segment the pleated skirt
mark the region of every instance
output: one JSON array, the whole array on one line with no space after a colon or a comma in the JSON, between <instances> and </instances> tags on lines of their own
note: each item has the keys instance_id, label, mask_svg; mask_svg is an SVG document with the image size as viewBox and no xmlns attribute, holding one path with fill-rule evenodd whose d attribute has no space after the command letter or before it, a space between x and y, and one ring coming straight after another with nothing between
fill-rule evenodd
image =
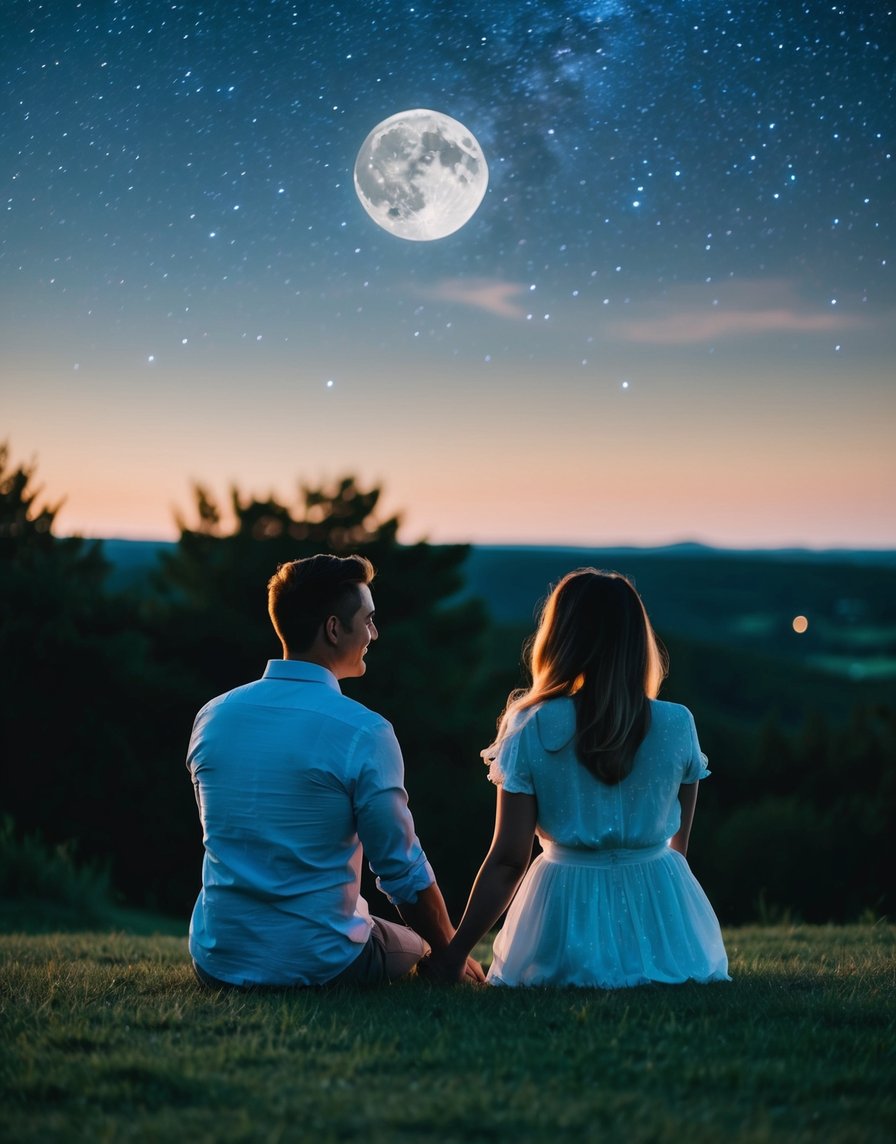
<instances>
[{"instance_id":1,"label":"pleated skirt","mask_svg":"<svg viewBox=\"0 0 896 1144\"><path fill-rule=\"evenodd\" d=\"M617 989L652 983L730 981L726 954L718 919L684 857L664 844L641 850L581 850L545 843L544 852L532 863L512 903L503 926L494 943L493 962L486 978L492 986L575 986Z\"/></svg>"}]
</instances>

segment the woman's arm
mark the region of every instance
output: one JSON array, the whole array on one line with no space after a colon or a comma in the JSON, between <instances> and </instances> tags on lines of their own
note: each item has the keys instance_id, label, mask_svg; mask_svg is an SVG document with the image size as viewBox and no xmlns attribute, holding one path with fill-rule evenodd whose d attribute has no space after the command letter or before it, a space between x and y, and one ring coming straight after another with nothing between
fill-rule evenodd
<instances>
[{"instance_id":1,"label":"woman's arm","mask_svg":"<svg viewBox=\"0 0 896 1144\"><path fill-rule=\"evenodd\" d=\"M694 816L699 784L695 783L683 784L679 787L678 797L681 809L681 820L679 830L672 838L670 842L670 848L686 856Z\"/></svg>"},{"instance_id":2,"label":"woman's arm","mask_svg":"<svg viewBox=\"0 0 896 1144\"><path fill-rule=\"evenodd\" d=\"M491 846L474 883L465 912L454 936L443 950L433 953L425 972L432 981L462 981L467 959L472 949L491 928L508 906L529 864L536 823L536 799L533 795L509 793L498 787L495 830Z\"/></svg>"}]
</instances>

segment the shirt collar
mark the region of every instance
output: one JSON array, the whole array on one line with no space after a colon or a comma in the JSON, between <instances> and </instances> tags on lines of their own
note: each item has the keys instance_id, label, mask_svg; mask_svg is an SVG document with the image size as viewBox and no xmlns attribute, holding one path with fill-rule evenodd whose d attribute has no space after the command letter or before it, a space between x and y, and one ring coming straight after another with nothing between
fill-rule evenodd
<instances>
[{"instance_id":1,"label":"shirt collar","mask_svg":"<svg viewBox=\"0 0 896 1144\"><path fill-rule=\"evenodd\" d=\"M331 671L319 665L309 661L290 659L273 659L268 661L263 678L287 680L299 682L307 682L322 683L336 691L341 693L338 681Z\"/></svg>"}]
</instances>

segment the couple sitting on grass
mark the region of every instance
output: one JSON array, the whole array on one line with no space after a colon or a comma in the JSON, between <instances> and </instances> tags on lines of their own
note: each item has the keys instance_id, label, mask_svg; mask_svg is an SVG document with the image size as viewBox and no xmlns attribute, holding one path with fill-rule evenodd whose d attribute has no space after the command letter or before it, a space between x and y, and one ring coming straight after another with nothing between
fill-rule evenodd
<instances>
[{"instance_id":1,"label":"couple sitting on grass","mask_svg":"<svg viewBox=\"0 0 896 1144\"><path fill-rule=\"evenodd\" d=\"M699 782L708 772L689 710L655 699L667 666L638 594L625 576L586 568L565 575L546 602L532 650L530 689L510 695L494 744L484 752L497 793L495 833L458 928L452 922L408 810L402 756L390 723L340 692L339 679L364 675L367 648L377 637L371 588L375 570L366 558L320 555L281 565L269 583L269 614L283 646L283 660L270 660L262 678L214 699L196 715L188 756L204 837L203 885L190 922L190 949L197 977L205 986L239 988L385 984L415 971L435 983L467 982L509 986L583 986L612 989L651 983L728 980L727 959L718 920L685 859ZM371 916L359 888L364 857L406 925ZM470 952L510 906L487 976ZM542 851L530 865L535 834Z\"/></svg>"}]
</instances>

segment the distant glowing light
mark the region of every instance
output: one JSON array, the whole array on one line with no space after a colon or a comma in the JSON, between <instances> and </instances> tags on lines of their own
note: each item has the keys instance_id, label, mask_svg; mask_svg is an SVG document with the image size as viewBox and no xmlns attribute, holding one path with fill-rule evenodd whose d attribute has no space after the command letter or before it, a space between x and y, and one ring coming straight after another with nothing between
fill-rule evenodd
<instances>
[{"instance_id":1,"label":"distant glowing light","mask_svg":"<svg viewBox=\"0 0 896 1144\"><path fill-rule=\"evenodd\" d=\"M329 378L326 382L326 387L329 388L333 388L334 384L334 380Z\"/></svg>"},{"instance_id":2,"label":"distant glowing light","mask_svg":"<svg viewBox=\"0 0 896 1144\"><path fill-rule=\"evenodd\" d=\"M626 390L630 388L630 382L627 380L623 380L621 383L621 389Z\"/></svg>"},{"instance_id":3,"label":"distant glowing light","mask_svg":"<svg viewBox=\"0 0 896 1144\"><path fill-rule=\"evenodd\" d=\"M153 363L156 359L154 354L150 354L147 358L148 363Z\"/></svg>"},{"instance_id":4,"label":"distant glowing light","mask_svg":"<svg viewBox=\"0 0 896 1144\"><path fill-rule=\"evenodd\" d=\"M797 615L792 622L793 631L798 634L802 634L807 631L809 624L807 617L803 615Z\"/></svg>"}]
</instances>

